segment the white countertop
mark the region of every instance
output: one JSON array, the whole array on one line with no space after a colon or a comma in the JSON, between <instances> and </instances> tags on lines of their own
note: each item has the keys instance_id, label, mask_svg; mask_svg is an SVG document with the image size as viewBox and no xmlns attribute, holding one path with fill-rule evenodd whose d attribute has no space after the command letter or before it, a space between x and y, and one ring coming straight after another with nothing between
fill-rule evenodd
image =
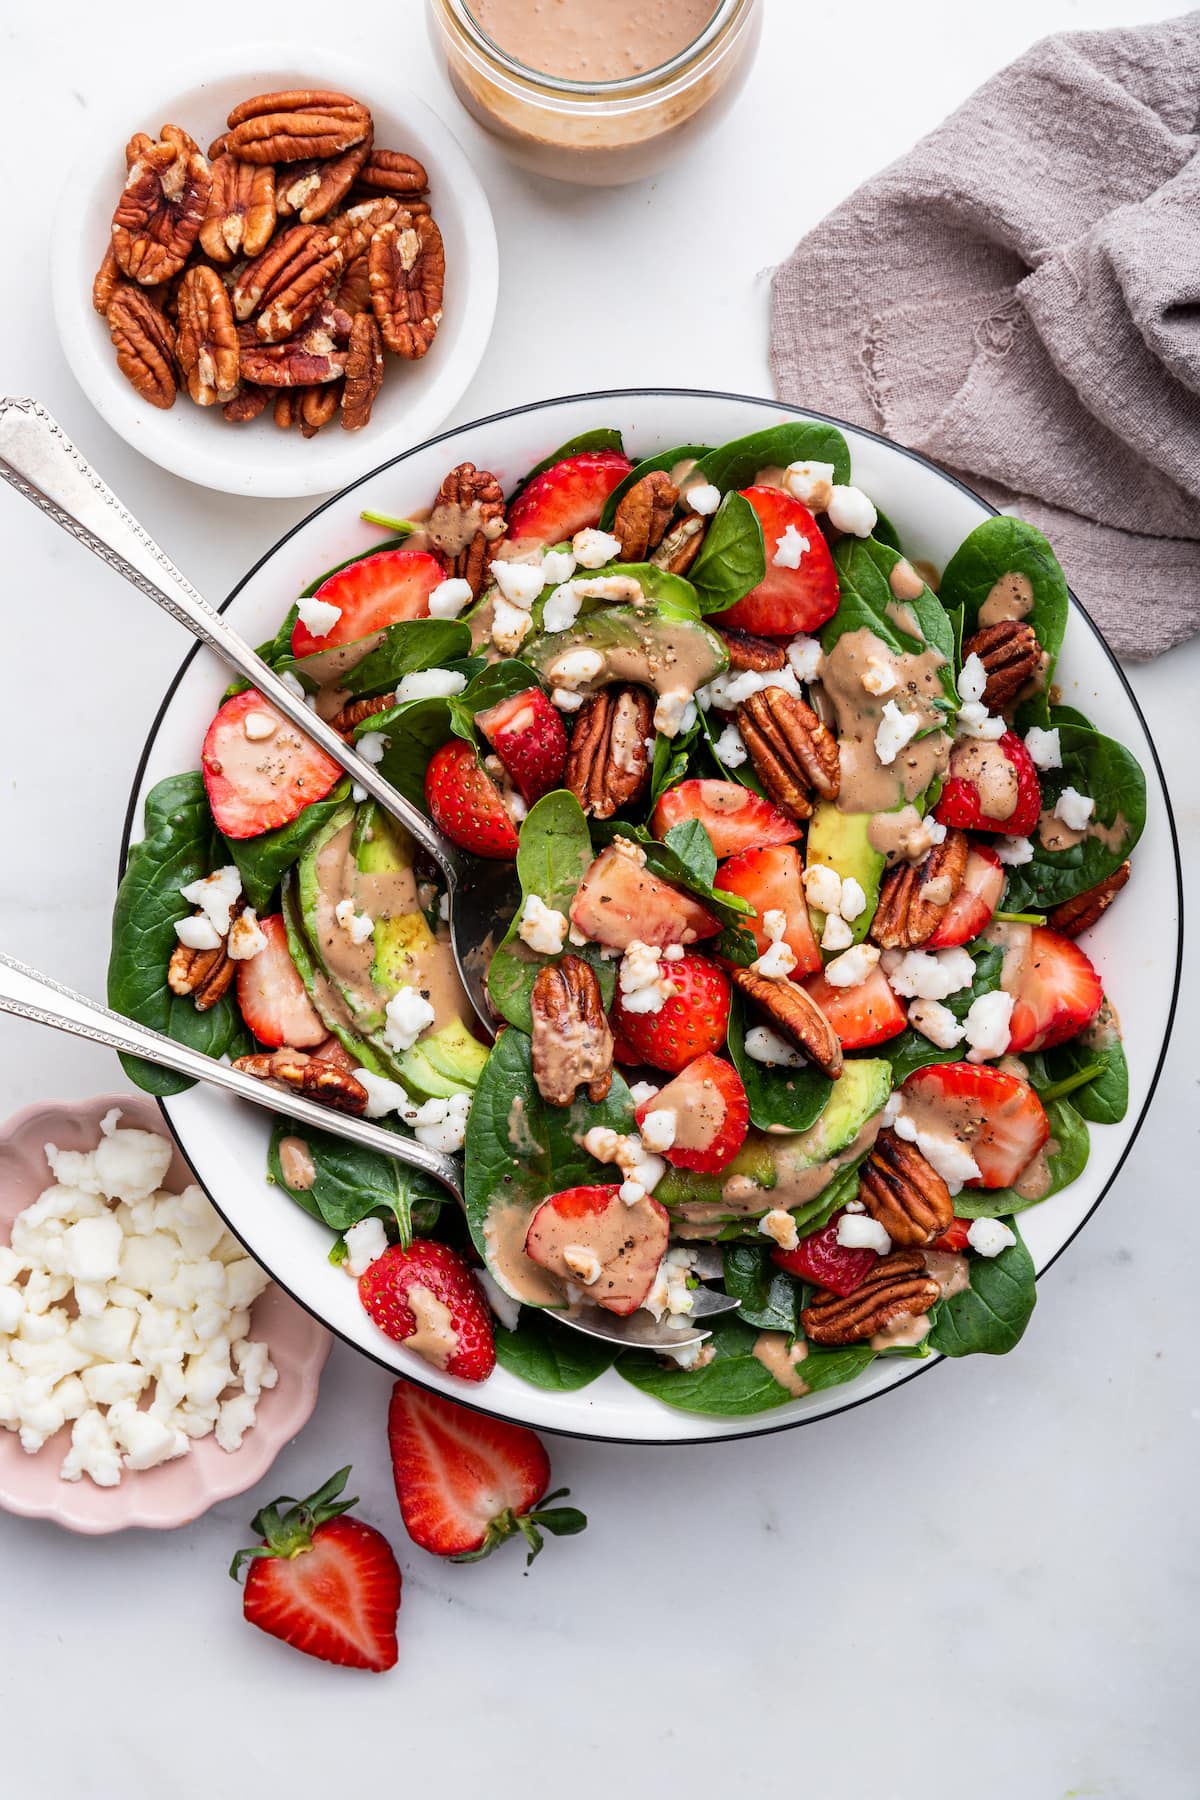
<instances>
[{"instance_id":1,"label":"white countertop","mask_svg":"<svg viewBox=\"0 0 1200 1800\"><path fill-rule=\"evenodd\" d=\"M1194 1800L1199 1739L1195 1701L1197 1402L1194 1394L1196 1065L1185 1012L1148 1123L1111 1196L1045 1281L1028 1335L1010 1358L947 1364L880 1402L776 1439L671 1452L554 1442L554 1469L593 1521L582 1539L551 1544L527 1581L515 1549L479 1566L443 1566L407 1544L392 1495L383 1434L388 1377L337 1345L313 1422L260 1489L178 1533L86 1541L22 1519L0 1518L0 1690L5 1788L40 1800L334 1794L351 1786L399 1795L580 1793L740 1793L822 1800ZM429 53L420 0L348 8L291 0L280 36L377 58L442 111L474 154L497 215L502 257L501 305L488 363L457 418L579 388L655 383L766 391L767 274L804 228L1043 32L1160 17L1148 0L1014 0L983 15L949 0L820 8L769 0L763 51L747 92L695 161L646 186L586 194L523 177L461 115ZM0 946L101 997L117 852L131 773L158 698L187 646L174 626L3 489L5 702L0 712ZM7 391L37 395L183 568L215 600L306 506L240 502L190 487L142 460L103 426L65 371L51 325L45 255L49 209L93 106L109 103L131 65L185 63L191 46L231 41L245 12L161 7L125 12L64 0L5 19L7 209L0 378ZM329 1670L245 1628L226 1567L256 1505L282 1491L305 1492L347 1461L366 1516L390 1534L404 1569L400 1666L385 1680ZM1196 717L1200 644L1129 673L1158 741L1193 879L1200 875ZM120 1074L108 1053L0 1021L0 1109L114 1087Z\"/></svg>"}]
</instances>

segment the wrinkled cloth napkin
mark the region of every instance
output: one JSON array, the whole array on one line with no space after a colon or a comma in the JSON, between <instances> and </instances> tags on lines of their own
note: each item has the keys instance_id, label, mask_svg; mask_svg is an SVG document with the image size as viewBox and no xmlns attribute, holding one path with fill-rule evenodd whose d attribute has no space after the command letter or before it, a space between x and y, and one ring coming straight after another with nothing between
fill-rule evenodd
<instances>
[{"instance_id":1,"label":"wrinkled cloth napkin","mask_svg":"<svg viewBox=\"0 0 1200 1800\"><path fill-rule=\"evenodd\" d=\"M1031 520L1051 538L1070 582L1120 655L1149 658L1200 630L1200 13L1142 28L1071 33L1044 40L980 89L932 135L856 192L802 241L772 282L771 366L780 397L866 425L948 467L997 506Z\"/></svg>"}]
</instances>

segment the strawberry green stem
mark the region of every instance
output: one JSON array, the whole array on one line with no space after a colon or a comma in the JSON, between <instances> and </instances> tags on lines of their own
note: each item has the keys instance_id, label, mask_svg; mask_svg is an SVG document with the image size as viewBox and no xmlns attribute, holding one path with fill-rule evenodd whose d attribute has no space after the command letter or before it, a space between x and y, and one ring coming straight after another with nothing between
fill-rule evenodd
<instances>
[{"instance_id":1,"label":"strawberry green stem","mask_svg":"<svg viewBox=\"0 0 1200 1800\"><path fill-rule=\"evenodd\" d=\"M1047 915L1033 912L1016 912L996 911L992 916L994 922L1009 922L1026 923L1036 926L1044 926L1047 921Z\"/></svg>"},{"instance_id":2,"label":"strawberry green stem","mask_svg":"<svg viewBox=\"0 0 1200 1800\"><path fill-rule=\"evenodd\" d=\"M241 1550L235 1555L229 1571L232 1578L237 1579L243 1560L265 1557L292 1558L310 1549L316 1526L352 1509L358 1498L340 1499L352 1467L348 1464L305 1500L297 1501L291 1496L281 1496L258 1512L251 1521L251 1527L264 1541L259 1545Z\"/></svg>"},{"instance_id":3,"label":"strawberry green stem","mask_svg":"<svg viewBox=\"0 0 1200 1800\"><path fill-rule=\"evenodd\" d=\"M392 531L401 535L408 535L417 531L418 527L413 521L367 510L363 510L359 515L362 520Z\"/></svg>"}]
</instances>

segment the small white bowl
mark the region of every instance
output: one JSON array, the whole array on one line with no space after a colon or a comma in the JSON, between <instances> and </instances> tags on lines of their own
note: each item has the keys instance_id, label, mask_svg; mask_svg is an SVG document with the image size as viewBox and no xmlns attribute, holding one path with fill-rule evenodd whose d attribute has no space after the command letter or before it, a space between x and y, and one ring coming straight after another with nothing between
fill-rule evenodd
<instances>
[{"instance_id":1,"label":"small white bowl","mask_svg":"<svg viewBox=\"0 0 1200 1800\"><path fill-rule=\"evenodd\" d=\"M59 200L52 233L51 270L56 322L62 349L79 384L105 421L133 447L161 466L197 484L230 493L272 497L307 496L330 491L433 433L460 399L481 362L492 328L498 290L498 252L491 210L474 170L453 134L425 104L377 70L323 51L308 61L280 46L249 46L137 84L90 139ZM335 422L307 441L298 432L277 430L268 412L249 424L229 425L219 407L199 408L183 392L166 412L145 404L119 371L106 324L91 305L92 282L108 243L112 212L124 182L124 145L136 129L157 133L164 123L178 123L205 148L223 128L232 106L258 93L302 87L337 88L363 100L373 110L376 144L417 155L429 172L431 205L445 242L447 273L443 321L427 357L411 364L388 355L384 383L369 426L346 433Z\"/></svg>"}]
</instances>

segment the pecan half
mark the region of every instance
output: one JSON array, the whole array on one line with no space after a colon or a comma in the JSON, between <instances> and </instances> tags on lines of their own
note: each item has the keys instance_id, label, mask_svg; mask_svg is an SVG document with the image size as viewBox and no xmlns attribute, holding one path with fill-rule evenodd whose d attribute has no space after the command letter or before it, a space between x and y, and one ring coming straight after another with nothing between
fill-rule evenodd
<instances>
[{"instance_id":1,"label":"pecan half","mask_svg":"<svg viewBox=\"0 0 1200 1800\"><path fill-rule=\"evenodd\" d=\"M841 1346L864 1341L903 1316L916 1317L928 1312L940 1297L939 1285L926 1271L923 1257L918 1249L902 1249L881 1258L849 1296L841 1297L825 1291L799 1314L803 1329L810 1341L822 1345Z\"/></svg>"},{"instance_id":2,"label":"pecan half","mask_svg":"<svg viewBox=\"0 0 1200 1800\"><path fill-rule=\"evenodd\" d=\"M230 294L235 314L239 321L248 321L270 295L271 299L286 285L291 270L299 266L299 260L319 231L315 226L298 225L283 232L256 258L246 264L238 275Z\"/></svg>"},{"instance_id":3,"label":"pecan half","mask_svg":"<svg viewBox=\"0 0 1200 1800\"><path fill-rule=\"evenodd\" d=\"M870 1215L882 1225L895 1245L924 1245L947 1230L953 1217L953 1203L946 1183L913 1145L904 1141L888 1128L880 1132L861 1171L858 1197Z\"/></svg>"},{"instance_id":4,"label":"pecan half","mask_svg":"<svg viewBox=\"0 0 1200 1800\"><path fill-rule=\"evenodd\" d=\"M314 350L306 346L303 337L285 343L268 345L242 343L241 368L244 380L272 389L314 386L339 380L344 374L349 353L343 349Z\"/></svg>"},{"instance_id":5,"label":"pecan half","mask_svg":"<svg viewBox=\"0 0 1200 1800\"><path fill-rule=\"evenodd\" d=\"M341 426L347 431L357 430L369 423L374 403L382 386L384 373L382 340L372 311L357 311L352 322L348 344L345 379L342 395Z\"/></svg>"},{"instance_id":6,"label":"pecan half","mask_svg":"<svg viewBox=\"0 0 1200 1800\"><path fill-rule=\"evenodd\" d=\"M141 286L154 285L168 279L182 268L192 250L209 206L212 180L209 164L188 135L173 125L165 125L161 141L142 148L129 170L112 222L112 244L116 260L123 273Z\"/></svg>"},{"instance_id":7,"label":"pecan half","mask_svg":"<svg viewBox=\"0 0 1200 1800\"><path fill-rule=\"evenodd\" d=\"M727 628L718 628L718 634L725 644L729 657L729 669L734 672L744 671L762 673L782 671L787 665L786 651L779 644L745 631Z\"/></svg>"},{"instance_id":8,"label":"pecan half","mask_svg":"<svg viewBox=\"0 0 1200 1800\"><path fill-rule=\"evenodd\" d=\"M212 164L212 184L208 210L199 230L199 241L205 253L215 264L229 265L242 255L253 260L265 249L275 228L276 210L275 175L273 166L244 163L229 155L222 155Z\"/></svg>"},{"instance_id":9,"label":"pecan half","mask_svg":"<svg viewBox=\"0 0 1200 1800\"><path fill-rule=\"evenodd\" d=\"M418 359L426 354L440 325L445 271L444 248L440 231L431 216L413 215L402 208L392 220L377 229L370 242L369 273L372 302L386 347L403 358Z\"/></svg>"},{"instance_id":10,"label":"pecan half","mask_svg":"<svg viewBox=\"0 0 1200 1800\"><path fill-rule=\"evenodd\" d=\"M443 480L436 495L427 526L428 535L445 560L448 576L467 579L476 598L485 584L488 558L504 534L504 493L498 479L490 471L478 469L472 462L465 462L452 469Z\"/></svg>"},{"instance_id":11,"label":"pecan half","mask_svg":"<svg viewBox=\"0 0 1200 1800\"><path fill-rule=\"evenodd\" d=\"M344 252L341 246L318 230L301 245L277 273L262 295L263 310L255 323L256 336L264 343L279 343L294 335L330 298L341 277L344 267Z\"/></svg>"},{"instance_id":12,"label":"pecan half","mask_svg":"<svg viewBox=\"0 0 1200 1800\"><path fill-rule=\"evenodd\" d=\"M800 821L812 815L812 791L829 801L837 798L840 785L840 767L837 741L806 703L784 689L772 686L753 695L737 707L736 720L757 776L770 798L783 810Z\"/></svg>"},{"instance_id":13,"label":"pecan half","mask_svg":"<svg viewBox=\"0 0 1200 1800\"><path fill-rule=\"evenodd\" d=\"M564 1108L574 1101L579 1084L586 1084L589 1099L595 1104L607 1098L612 1082L614 1040L604 1010L596 972L584 959L568 953L557 962L545 965L537 975L531 995L533 1073L541 1096L550 1104Z\"/></svg>"},{"instance_id":14,"label":"pecan half","mask_svg":"<svg viewBox=\"0 0 1200 1800\"><path fill-rule=\"evenodd\" d=\"M843 1065L842 1047L837 1034L824 1012L804 988L786 978L778 979L762 976L750 968L726 964L727 970L734 985L769 1018L773 1027L794 1044L825 1074L834 1080L840 1075Z\"/></svg>"},{"instance_id":15,"label":"pecan half","mask_svg":"<svg viewBox=\"0 0 1200 1800\"><path fill-rule=\"evenodd\" d=\"M358 175L359 186L397 196L414 197L424 194L428 187L428 177L424 166L416 159L403 153L376 148L372 152Z\"/></svg>"},{"instance_id":16,"label":"pecan half","mask_svg":"<svg viewBox=\"0 0 1200 1800\"><path fill-rule=\"evenodd\" d=\"M256 96L230 111L225 145L237 158L254 163L290 163L308 158L335 158L366 137L371 127L371 115L366 107L346 94L316 90L290 90Z\"/></svg>"},{"instance_id":17,"label":"pecan half","mask_svg":"<svg viewBox=\"0 0 1200 1800\"><path fill-rule=\"evenodd\" d=\"M174 334L169 323L143 290L123 281L115 289L109 302L106 317L120 370L144 400L161 409L170 409L177 393Z\"/></svg>"},{"instance_id":18,"label":"pecan half","mask_svg":"<svg viewBox=\"0 0 1200 1800\"><path fill-rule=\"evenodd\" d=\"M312 222L325 219L345 197L356 180L370 152L372 139L369 135L336 158L289 165L277 192L276 204L280 216L298 215L302 222Z\"/></svg>"},{"instance_id":19,"label":"pecan half","mask_svg":"<svg viewBox=\"0 0 1200 1800\"><path fill-rule=\"evenodd\" d=\"M613 524L613 534L621 541L621 560L641 562L661 543L679 498L679 490L665 471L652 471L628 489L617 506Z\"/></svg>"},{"instance_id":20,"label":"pecan half","mask_svg":"<svg viewBox=\"0 0 1200 1800\"><path fill-rule=\"evenodd\" d=\"M94 278L92 290L92 301L95 311L105 317L114 289L121 279L121 272L110 240L99 268Z\"/></svg>"},{"instance_id":21,"label":"pecan half","mask_svg":"<svg viewBox=\"0 0 1200 1800\"><path fill-rule=\"evenodd\" d=\"M368 1101L367 1090L351 1073L329 1061L288 1047L269 1052L261 1052L234 1059L233 1068L262 1080L275 1082L334 1109L356 1115L364 1114Z\"/></svg>"},{"instance_id":22,"label":"pecan half","mask_svg":"<svg viewBox=\"0 0 1200 1800\"><path fill-rule=\"evenodd\" d=\"M1083 893L1057 905L1048 913L1048 923L1053 929L1070 938L1075 938L1094 925L1111 904L1128 880L1132 866L1127 859L1120 867L1102 881Z\"/></svg>"},{"instance_id":23,"label":"pecan half","mask_svg":"<svg viewBox=\"0 0 1200 1800\"><path fill-rule=\"evenodd\" d=\"M186 272L178 294L178 362L192 400L201 407L230 401L237 390L240 372L240 350L229 294L216 271L204 265L195 265Z\"/></svg>"},{"instance_id":24,"label":"pecan half","mask_svg":"<svg viewBox=\"0 0 1200 1800\"><path fill-rule=\"evenodd\" d=\"M395 693L351 701L329 720L330 726L348 741L352 741L355 727L366 719L390 708L395 702ZM284 393L280 393L279 400L289 397Z\"/></svg>"},{"instance_id":25,"label":"pecan half","mask_svg":"<svg viewBox=\"0 0 1200 1800\"><path fill-rule=\"evenodd\" d=\"M982 699L989 712L1000 713L1008 711L1040 672L1044 661L1043 652L1033 629L1023 621L1008 618L978 630L963 645L963 656L978 655L988 676Z\"/></svg>"},{"instance_id":26,"label":"pecan half","mask_svg":"<svg viewBox=\"0 0 1200 1800\"><path fill-rule=\"evenodd\" d=\"M367 253L373 235L383 225L395 218L400 209L399 202L390 196L380 195L370 197L347 208L328 221L325 227L328 234L342 246L347 267Z\"/></svg>"},{"instance_id":27,"label":"pecan half","mask_svg":"<svg viewBox=\"0 0 1200 1800\"><path fill-rule=\"evenodd\" d=\"M315 436L318 431L330 423L338 411L342 398L342 384L335 383L311 387L301 390L299 402L299 419L302 436L307 439Z\"/></svg>"},{"instance_id":28,"label":"pecan half","mask_svg":"<svg viewBox=\"0 0 1200 1800\"><path fill-rule=\"evenodd\" d=\"M180 943L176 944L169 961L167 979L169 990L179 997L191 996L196 1010L202 1012L214 1007L230 988L236 973L236 963L228 956L227 939L223 939L218 947L210 950L193 949Z\"/></svg>"},{"instance_id":29,"label":"pecan half","mask_svg":"<svg viewBox=\"0 0 1200 1800\"><path fill-rule=\"evenodd\" d=\"M266 388L244 383L235 396L222 407L224 419L232 423L248 422L260 416L270 401L270 392Z\"/></svg>"},{"instance_id":30,"label":"pecan half","mask_svg":"<svg viewBox=\"0 0 1200 1800\"><path fill-rule=\"evenodd\" d=\"M649 559L653 565L673 574L685 575L699 552L707 529L707 520L700 515L690 514L681 520L669 530Z\"/></svg>"},{"instance_id":31,"label":"pecan half","mask_svg":"<svg viewBox=\"0 0 1200 1800\"><path fill-rule=\"evenodd\" d=\"M877 908L870 930L871 940L884 949L911 949L929 941L962 886L970 847L965 832L949 828L943 841L935 845L920 865L901 863L888 870L882 880Z\"/></svg>"},{"instance_id":32,"label":"pecan half","mask_svg":"<svg viewBox=\"0 0 1200 1800\"><path fill-rule=\"evenodd\" d=\"M604 687L585 700L576 717L563 779L564 785L575 795L585 813L601 820L610 818L637 799L649 785L651 762L646 740L653 734L653 711L648 693L634 684L620 684Z\"/></svg>"},{"instance_id":33,"label":"pecan half","mask_svg":"<svg viewBox=\"0 0 1200 1800\"><path fill-rule=\"evenodd\" d=\"M368 251L364 250L347 266L335 294L336 304L353 317L365 311L372 312L370 295Z\"/></svg>"}]
</instances>

